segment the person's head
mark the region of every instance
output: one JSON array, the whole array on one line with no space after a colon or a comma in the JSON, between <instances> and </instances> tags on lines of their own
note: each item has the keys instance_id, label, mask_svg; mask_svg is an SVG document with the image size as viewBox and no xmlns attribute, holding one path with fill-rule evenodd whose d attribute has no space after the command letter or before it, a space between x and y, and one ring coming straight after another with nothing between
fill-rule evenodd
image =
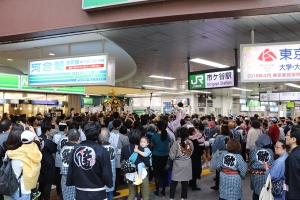
<instances>
[{"instance_id":1,"label":"person's head","mask_svg":"<svg viewBox=\"0 0 300 200\"><path fill-rule=\"evenodd\" d=\"M32 116L33 117L29 117L28 120L29 124L32 126L38 124L38 121L36 117Z\"/></svg>"},{"instance_id":2,"label":"person's head","mask_svg":"<svg viewBox=\"0 0 300 200\"><path fill-rule=\"evenodd\" d=\"M193 119L192 123L193 121L193 126L197 129L199 130L200 120L198 119Z\"/></svg>"},{"instance_id":3,"label":"person's head","mask_svg":"<svg viewBox=\"0 0 300 200\"><path fill-rule=\"evenodd\" d=\"M83 118L81 116L77 116L75 119L75 120L80 126L83 122Z\"/></svg>"},{"instance_id":4,"label":"person's head","mask_svg":"<svg viewBox=\"0 0 300 200\"><path fill-rule=\"evenodd\" d=\"M43 122L41 128L42 134L46 135L46 136L50 135L52 127L52 124L50 122L46 121L47 122Z\"/></svg>"},{"instance_id":5,"label":"person's head","mask_svg":"<svg viewBox=\"0 0 300 200\"><path fill-rule=\"evenodd\" d=\"M67 124L63 122L61 122L57 125L59 126L59 131L64 132L68 131L67 130Z\"/></svg>"},{"instance_id":6,"label":"person's head","mask_svg":"<svg viewBox=\"0 0 300 200\"><path fill-rule=\"evenodd\" d=\"M89 121L99 122L98 116L96 114L92 114L94 115L91 115L89 119L91 120Z\"/></svg>"},{"instance_id":7,"label":"person's head","mask_svg":"<svg viewBox=\"0 0 300 200\"><path fill-rule=\"evenodd\" d=\"M141 120L141 124L144 126L145 124L146 126L148 122L146 118L142 118Z\"/></svg>"},{"instance_id":8,"label":"person's head","mask_svg":"<svg viewBox=\"0 0 300 200\"><path fill-rule=\"evenodd\" d=\"M73 115L75 113L75 109L73 108L71 108L70 111Z\"/></svg>"},{"instance_id":9,"label":"person's head","mask_svg":"<svg viewBox=\"0 0 300 200\"><path fill-rule=\"evenodd\" d=\"M148 132L156 133L157 131L157 129L155 125L154 124L150 124L148 127Z\"/></svg>"},{"instance_id":10,"label":"person's head","mask_svg":"<svg viewBox=\"0 0 300 200\"><path fill-rule=\"evenodd\" d=\"M127 128L125 125L124 127L124 123L123 126L120 127L119 132L123 135L127 135Z\"/></svg>"},{"instance_id":11,"label":"person's head","mask_svg":"<svg viewBox=\"0 0 300 200\"><path fill-rule=\"evenodd\" d=\"M180 101L177 105L177 106L182 108L183 107L183 103L181 102Z\"/></svg>"},{"instance_id":12,"label":"person's head","mask_svg":"<svg viewBox=\"0 0 300 200\"><path fill-rule=\"evenodd\" d=\"M271 140L270 136L269 136L266 134L260 134L255 142L256 147L261 148L270 148L272 144L272 140Z\"/></svg>"},{"instance_id":13,"label":"person's head","mask_svg":"<svg viewBox=\"0 0 300 200\"><path fill-rule=\"evenodd\" d=\"M235 123L233 122L229 122L228 126L229 128L230 129L234 129Z\"/></svg>"},{"instance_id":14,"label":"person's head","mask_svg":"<svg viewBox=\"0 0 300 200\"><path fill-rule=\"evenodd\" d=\"M137 129L133 129L130 133L129 139L129 143L132 144L139 145L141 137L141 132Z\"/></svg>"},{"instance_id":15,"label":"person's head","mask_svg":"<svg viewBox=\"0 0 300 200\"><path fill-rule=\"evenodd\" d=\"M74 143L78 143L80 140L80 132L76 129L71 129L68 133L68 142Z\"/></svg>"},{"instance_id":16,"label":"person's head","mask_svg":"<svg viewBox=\"0 0 300 200\"><path fill-rule=\"evenodd\" d=\"M215 122L211 121L209 121L208 124L209 128L212 129L216 126Z\"/></svg>"},{"instance_id":17,"label":"person's head","mask_svg":"<svg viewBox=\"0 0 300 200\"><path fill-rule=\"evenodd\" d=\"M145 136L143 136L140 140L140 146L144 148L148 146L149 144L149 138Z\"/></svg>"},{"instance_id":18,"label":"person's head","mask_svg":"<svg viewBox=\"0 0 300 200\"><path fill-rule=\"evenodd\" d=\"M284 154L288 152L290 147L287 145L285 140L278 140L276 143L275 147L274 145L275 150L275 154L279 155L279 156Z\"/></svg>"},{"instance_id":19,"label":"person's head","mask_svg":"<svg viewBox=\"0 0 300 200\"><path fill-rule=\"evenodd\" d=\"M84 128L85 133L86 137L86 140L95 141L93 142L97 141L101 130L101 125L97 122L91 121L93 122L89 122Z\"/></svg>"},{"instance_id":20,"label":"person's head","mask_svg":"<svg viewBox=\"0 0 300 200\"><path fill-rule=\"evenodd\" d=\"M300 127L299 125L295 125L291 127L291 128L286 135L286 144L290 146L292 148L297 147L295 146L300 145Z\"/></svg>"},{"instance_id":21,"label":"person's head","mask_svg":"<svg viewBox=\"0 0 300 200\"><path fill-rule=\"evenodd\" d=\"M161 141L163 141L167 140L168 136L168 134L166 130L166 123L162 120L161 120L157 122L157 127L158 129L161 133Z\"/></svg>"},{"instance_id":22,"label":"person's head","mask_svg":"<svg viewBox=\"0 0 300 200\"><path fill-rule=\"evenodd\" d=\"M228 125L224 124L222 124L220 129L220 133L223 135L229 136L231 133Z\"/></svg>"},{"instance_id":23,"label":"person's head","mask_svg":"<svg viewBox=\"0 0 300 200\"><path fill-rule=\"evenodd\" d=\"M119 129L121 125L121 121L117 119L113 121L113 129Z\"/></svg>"},{"instance_id":24,"label":"person's head","mask_svg":"<svg viewBox=\"0 0 300 200\"><path fill-rule=\"evenodd\" d=\"M6 139L5 144L6 150L13 150L17 149L22 146L21 135L24 131L19 131L19 130L17 131L12 131L8 136L7 141Z\"/></svg>"},{"instance_id":25,"label":"person's head","mask_svg":"<svg viewBox=\"0 0 300 200\"><path fill-rule=\"evenodd\" d=\"M79 124L76 122L71 122L68 126L68 130L74 129L79 130Z\"/></svg>"},{"instance_id":26,"label":"person's head","mask_svg":"<svg viewBox=\"0 0 300 200\"><path fill-rule=\"evenodd\" d=\"M185 127L181 127L179 131L179 135L181 139L181 145L184 149L185 148L185 144L186 138L187 140L190 134L189 129Z\"/></svg>"},{"instance_id":27,"label":"person's head","mask_svg":"<svg viewBox=\"0 0 300 200\"><path fill-rule=\"evenodd\" d=\"M277 120L278 122L277 118L271 118L270 121L271 125L273 125L277 124Z\"/></svg>"},{"instance_id":28,"label":"person's head","mask_svg":"<svg viewBox=\"0 0 300 200\"><path fill-rule=\"evenodd\" d=\"M241 150L241 145L239 141L234 139L230 139L227 143L227 150L230 151L236 151L240 152Z\"/></svg>"},{"instance_id":29,"label":"person's head","mask_svg":"<svg viewBox=\"0 0 300 200\"><path fill-rule=\"evenodd\" d=\"M10 132L11 128L12 128L11 123L11 121L7 118L3 118L0 122L0 130L4 132Z\"/></svg>"},{"instance_id":30,"label":"person's head","mask_svg":"<svg viewBox=\"0 0 300 200\"><path fill-rule=\"evenodd\" d=\"M255 114L254 117L256 119L258 119L259 116L257 115L259 114Z\"/></svg>"},{"instance_id":31,"label":"person's head","mask_svg":"<svg viewBox=\"0 0 300 200\"><path fill-rule=\"evenodd\" d=\"M184 119L184 123L186 124L190 122L190 117L189 116L185 116Z\"/></svg>"},{"instance_id":32,"label":"person's head","mask_svg":"<svg viewBox=\"0 0 300 200\"><path fill-rule=\"evenodd\" d=\"M203 132L205 128L204 124L200 123L199 126L198 130L200 131L198 132Z\"/></svg>"},{"instance_id":33,"label":"person's head","mask_svg":"<svg viewBox=\"0 0 300 200\"><path fill-rule=\"evenodd\" d=\"M119 117L119 112L114 112L113 114L113 118L116 119L120 118Z\"/></svg>"},{"instance_id":34,"label":"person's head","mask_svg":"<svg viewBox=\"0 0 300 200\"><path fill-rule=\"evenodd\" d=\"M239 126L243 123L242 121L237 118L235 122L236 125Z\"/></svg>"},{"instance_id":35,"label":"person's head","mask_svg":"<svg viewBox=\"0 0 300 200\"><path fill-rule=\"evenodd\" d=\"M21 135L21 140L23 144L28 144L32 142L33 142L33 141L36 136L33 132L26 130L27 131L23 131L23 133Z\"/></svg>"},{"instance_id":36,"label":"person's head","mask_svg":"<svg viewBox=\"0 0 300 200\"><path fill-rule=\"evenodd\" d=\"M268 123L267 122L263 122L262 125L264 129L267 129L268 127Z\"/></svg>"},{"instance_id":37,"label":"person's head","mask_svg":"<svg viewBox=\"0 0 300 200\"><path fill-rule=\"evenodd\" d=\"M190 137L191 136L196 134L196 129L194 127L190 127L189 129L188 127L189 133Z\"/></svg>"},{"instance_id":38,"label":"person's head","mask_svg":"<svg viewBox=\"0 0 300 200\"><path fill-rule=\"evenodd\" d=\"M252 127L256 129L260 129L260 122L257 120L253 120L251 123L251 127Z\"/></svg>"},{"instance_id":39,"label":"person's head","mask_svg":"<svg viewBox=\"0 0 300 200\"><path fill-rule=\"evenodd\" d=\"M108 142L110 137L110 133L108 129L109 128L102 128L101 130L100 139L102 143L104 142Z\"/></svg>"}]
</instances>

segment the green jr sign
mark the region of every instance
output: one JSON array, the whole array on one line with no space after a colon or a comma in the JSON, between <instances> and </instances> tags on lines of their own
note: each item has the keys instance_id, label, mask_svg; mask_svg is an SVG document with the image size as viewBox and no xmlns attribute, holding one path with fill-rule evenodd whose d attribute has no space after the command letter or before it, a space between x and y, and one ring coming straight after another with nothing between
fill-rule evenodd
<instances>
[{"instance_id":1,"label":"green jr sign","mask_svg":"<svg viewBox=\"0 0 300 200\"><path fill-rule=\"evenodd\" d=\"M82 0L82 9L85 10L93 9L98 8L113 6L128 4L136 3L141 2L147 2L150 0Z\"/></svg>"},{"instance_id":2,"label":"green jr sign","mask_svg":"<svg viewBox=\"0 0 300 200\"><path fill-rule=\"evenodd\" d=\"M206 84L205 75L206 74L198 74L194 75L190 75L190 79L189 84L191 90L194 89L204 89Z\"/></svg>"}]
</instances>

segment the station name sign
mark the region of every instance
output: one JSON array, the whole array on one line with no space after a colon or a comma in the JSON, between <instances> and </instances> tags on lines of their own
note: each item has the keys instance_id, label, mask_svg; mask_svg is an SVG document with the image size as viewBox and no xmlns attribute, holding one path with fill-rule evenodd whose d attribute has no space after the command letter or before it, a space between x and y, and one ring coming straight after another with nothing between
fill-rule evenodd
<instances>
[{"instance_id":1,"label":"station name sign","mask_svg":"<svg viewBox=\"0 0 300 200\"><path fill-rule=\"evenodd\" d=\"M261 92L259 95L259 99L261 102L276 101L299 101L300 99L300 92L298 91L283 91L281 92L265 93Z\"/></svg>"},{"instance_id":2,"label":"station name sign","mask_svg":"<svg viewBox=\"0 0 300 200\"><path fill-rule=\"evenodd\" d=\"M146 3L158 1L163 1L161 0L82 0L82 8L83 10L87 10L103 8L119 6L129 5L131 4Z\"/></svg>"},{"instance_id":3,"label":"station name sign","mask_svg":"<svg viewBox=\"0 0 300 200\"><path fill-rule=\"evenodd\" d=\"M224 88L233 87L237 86L237 74L234 66L229 68L223 69L222 70L218 69L214 70L208 70L204 71L190 72L188 78L188 84L189 90L198 90L205 89Z\"/></svg>"},{"instance_id":4,"label":"station name sign","mask_svg":"<svg viewBox=\"0 0 300 200\"><path fill-rule=\"evenodd\" d=\"M242 82L265 82L284 81L284 83L287 79L290 81L298 81L300 78L300 42L290 42L286 43L273 43L251 44L245 44L241 45L240 50L241 81Z\"/></svg>"}]
</instances>

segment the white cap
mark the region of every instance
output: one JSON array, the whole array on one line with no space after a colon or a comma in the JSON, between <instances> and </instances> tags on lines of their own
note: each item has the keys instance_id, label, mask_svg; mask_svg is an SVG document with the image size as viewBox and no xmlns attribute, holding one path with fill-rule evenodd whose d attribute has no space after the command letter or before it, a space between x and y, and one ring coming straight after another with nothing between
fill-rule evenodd
<instances>
[{"instance_id":1,"label":"white cap","mask_svg":"<svg viewBox=\"0 0 300 200\"><path fill-rule=\"evenodd\" d=\"M61 122L60 121L59 126L62 125L68 126L67 125L67 124L63 122Z\"/></svg>"},{"instance_id":2,"label":"white cap","mask_svg":"<svg viewBox=\"0 0 300 200\"><path fill-rule=\"evenodd\" d=\"M34 139L36 135L32 132L27 130L25 131L21 134L21 139L22 143L29 143L34 140Z\"/></svg>"}]
</instances>

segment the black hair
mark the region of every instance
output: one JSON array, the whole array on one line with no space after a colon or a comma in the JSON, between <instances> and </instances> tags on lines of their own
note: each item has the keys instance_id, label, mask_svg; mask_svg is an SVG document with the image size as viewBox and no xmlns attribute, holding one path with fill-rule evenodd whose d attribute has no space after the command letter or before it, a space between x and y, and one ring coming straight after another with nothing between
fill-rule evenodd
<instances>
[{"instance_id":1,"label":"black hair","mask_svg":"<svg viewBox=\"0 0 300 200\"><path fill-rule=\"evenodd\" d=\"M59 125L59 131L64 131L67 127L67 125Z\"/></svg>"},{"instance_id":2,"label":"black hair","mask_svg":"<svg viewBox=\"0 0 300 200\"><path fill-rule=\"evenodd\" d=\"M142 118L141 121L142 126L143 125L147 125L147 119L146 118Z\"/></svg>"},{"instance_id":3,"label":"black hair","mask_svg":"<svg viewBox=\"0 0 300 200\"><path fill-rule=\"evenodd\" d=\"M56 121L55 122L58 126L61 121L62 121L60 117L57 117Z\"/></svg>"},{"instance_id":4,"label":"black hair","mask_svg":"<svg viewBox=\"0 0 300 200\"><path fill-rule=\"evenodd\" d=\"M183 107L183 103L181 102L180 102L176 105L179 107Z\"/></svg>"},{"instance_id":5,"label":"black hair","mask_svg":"<svg viewBox=\"0 0 300 200\"><path fill-rule=\"evenodd\" d=\"M85 133L87 141L88 140L93 141L97 141L100 133L101 131L101 125L97 122L91 121L93 122L89 122L84 128Z\"/></svg>"},{"instance_id":6,"label":"black hair","mask_svg":"<svg viewBox=\"0 0 300 200\"><path fill-rule=\"evenodd\" d=\"M70 129L68 130L75 129L79 130L79 124L76 122L72 122L68 125L68 129Z\"/></svg>"},{"instance_id":7,"label":"black hair","mask_svg":"<svg viewBox=\"0 0 300 200\"><path fill-rule=\"evenodd\" d=\"M149 138L147 136L143 136L143 138L142 136L140 140L143 139L145 139L149 145L150 141Z\"/></svg>"},{"instance_id":8,"label":"black hair","mask_svg":"<svg viewBox=\"0 0 300 200\"><path fill-rule=\"evenodd\" d=\"M3 118L0 123L0 127L1 131L5 132L8 131L11 125L11 123L9 119L5 118Z\"/></svg>"},{"instance_id":9,"label":"black hair","mask_svg":"<svg viewBox=\"0 0 300 200\"><path fill-rule=\"evenodd\" d=\"M257 113L256 115L255 113L254 118L258 119L258 117L259 117Z\"/></svg>"},{"instance_id":10,"label":"black hair","mask_svg":"<svg viewBox=\"0 0 300 200\"><path fill-rule=\"evenodd\" d=\"M119 113L118 112L114 112L113 114L113 118L116 119L120 118L119 117Z\"/></svg>"},{"instance_id":11,"label":"black hair","mask_svg":"<svg viewBox=\"0 0 300 200\"><path fill-rule=\"evenodd\" d=\"M65 114L61 114L60 117L63 121L66 117L66 115Z\"/></svg>"},{"instance_id":12,"label":"black hair","mask_svg":"<svg viewBox=\"0 0 300 200\"><path fill-rule=\"evenodd\" d=\"M26 118L19 118L19 122L20 121L25 124L26 124Z\"/></svg>"},{"instance_id":13,"label":"black hair","mask_svg":"<svg viewBox=\"0 0 300 200\"><path fill-rule=\"evenodd\" d=\"M292 126L290 134L290 137L292 137L296 138L296 144L299 145L300 145L300 126L299 125L295 125L293 126Z\"/></svg>"},{"instance_id":14,"label":"black hair","mask_svg":"<svg viewBox=\"0 0 300 200\"><path fill-rule=\"evenodd\" d=\"M72 108L71 107L70 112L71 112L76 109Z\"/></svg>"},{"instance_id":15,"label":"black hair","mask_svg":"<svg viewBox=\"0 0 300 200\"><path fill-rule=\"evenodd\" d=\"M81 124L81 129L84 130L84 127L90 122L85 122Z\"/></svg>"},{"instance_id":16,"label":"black hair","mask_svg":"<svg viewBox=\"0 0 300 200\"><path fill-rule=\"evenodd\" d=\"M51 130L52 128L52 124L50 122L46 121L47 122L43 122L41 128L42 134L45 134L46 132Z\"/></svg>"},{"instance_id":17,"label":"black hair","mask_svg":"<svg viewBox=\"0 0 300 200\"><path fill-rule=\"evenodd\" d=\"M121 121L117 119L116 118L113 122L113 127L115 128L119 128L121 125Z\"/></svg>"},{"instance_id":18,"label":"black hair","mask_svg":"<svg viewBox=\"0 0 300 200\"><path fill-rule=\"evenodd\" d=\"M285 140L279 140L276 142L278 142L282 143L282 147L284 150L285 148L287 152L288 152L290 148L291 147L287 145Z\"/></svg>"},{"instance_id":19,"label":"black hair","mask_svg":"<svg viewBox=\"0 0 300 200\"><path fill-rule=\"evenodd\" d=\"M82 123L83 121L82 117L81 116L77 116L76 119L77 124L78 123Z\"/></svg>"},{"instance_id":20,"label":"black hair","mask_svg":"<svg viewBox=\"0 0 300 200\"><path fill-rule=\"evenodd\" d=\"M129 139L129 143L132 144L139 145L141 137L141 132L139 130L135 129L133 129L130 133Z\"/></svg>"},{"instance_id":21,"label":"black hair","mask_svg":"<svg viewBox=\"0 0 300 200\"><path fill-rule=\"evenodd\" d=\"M204 131L205 127L203 123L200 123L199 126L198 130L200 131Z\"/></svg>"},{"instance_id":22,"label":"black hair","mask_svg":"<svg viewBox=\"0 0 300 200\"><path fill-rule=\"evenodd\" d=\"M166 130L166 126L164 122L164 121L161 120L157 122L157 127L159 131L160 129L161 133L161 141L163 141L167 140L168 136L168 134Z\"/></svg>"},{"instance_id":23,"label":"black hair","mask_svg":"<svg viewBox=\"0 0 300 200\"><path fill-rule=\"evenodd\" d=\"M242 121L238 120L236 120L236 123L239 127L242 123Z\"/></svg>"},{"instance_id":24,"label":"black hair","mask_svg":"<svg viewBox=\"0 0 300 200\"><path fill-rule=\"evenodd\" d=\"M185 141L189 136L189 130L185 127L181 127L179 131L180 136L181 140L181 144L184 149L185 147Z\"/></svg>"},{"instance_id":25,"label":"black hair","mask_svg":"<svg viewBox=\"0 0 300 200\"><path fill-rule=\"evenodd\" d=\"M141 127L141 123L138 121L134 121L134 127L132 128L137 129L139 129Z\"/></svg>"},{"instance_id":26,"label":"black hair","mask_svg":"<svg viewBox=\"0 0 300 200\"><path fill-rule=\"evenodd\" d=\"M255 120L251 122L251 127L256 128L254 129L259 129L260 127L260 122L257 120Z\"/></svg>"},{"instance_id":27,"label":"black hair","mask_svg":"<svg viewBox=\"0 0 300 200\"><path fill-rule=\"evenodd\" d=\"M124 135L127 135L127 129L124 125L124 123L122 127L121 125L121 128L119 130L120 133Z\"/></svg>"},{"instance_id":28,"label":"black hair","mask_svg":"<svg viewBox=\"0 0 300 200\"><path fill-rule=\"evenodd\" d=\"M262 126L268 127L268 123L266 122L261 123L264 125Z\"/></svg>"}]
</instances>

